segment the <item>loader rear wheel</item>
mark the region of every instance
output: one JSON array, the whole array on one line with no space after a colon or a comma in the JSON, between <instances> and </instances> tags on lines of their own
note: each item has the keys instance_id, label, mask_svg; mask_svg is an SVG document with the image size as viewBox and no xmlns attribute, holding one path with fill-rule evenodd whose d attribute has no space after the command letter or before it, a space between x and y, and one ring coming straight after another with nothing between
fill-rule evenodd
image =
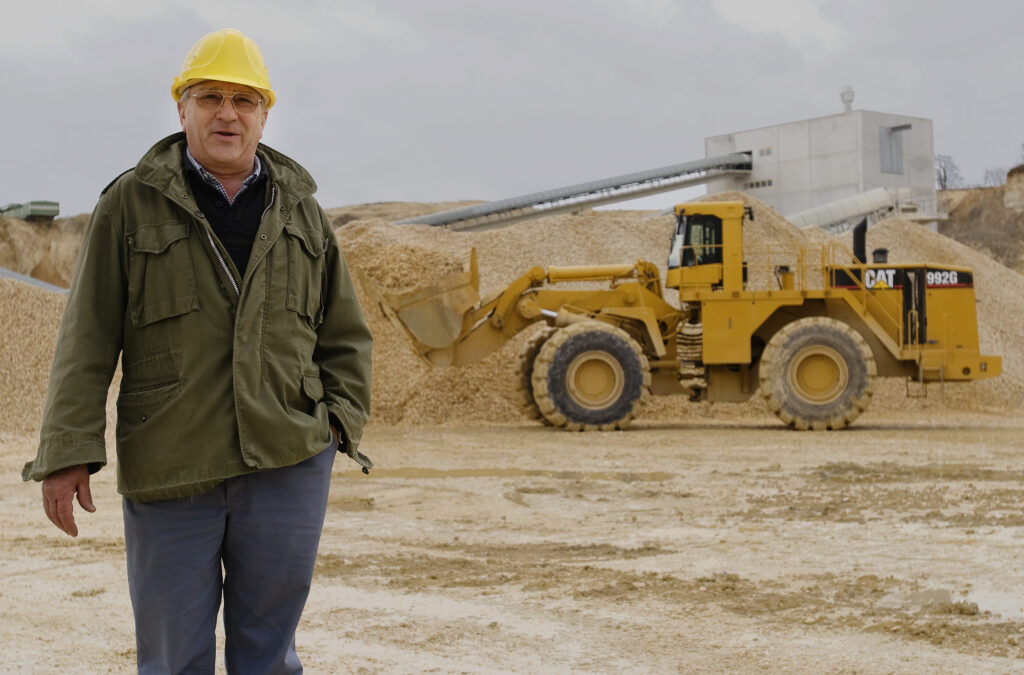
<instances>
[{"instance_id":1,"label":"loader rear wheel","mask_svg":"<svg viewBox=\"0 0 1024 675\"><path fill-rule=\"evenodd\" d=\"M541 413L535 400L532 379L535 360L542 346L556 331L555 327L546 326L532 336L520 352L517 364L521 411L531 420L539 420L545 424L550 424Z\"/></svg>"},{"instance_id":2,"label":"loader rear wheel","mask_svg":"<svg viewBox=\"0 0 1024 675\"><path fill-rule=\"evenodd\" d=\"M532 378L534 397L540 412L551 425L577 431L624 429L629 425L642 399L649 392L650 376L648 363L639 344L621 329L596 321L586 321L561 328L543 344L535 360Z\"/></svg>"},{"instance_id":3,"label":"loader rear wheel","mask_svg":"<svg viewBox=\"0 0 1024 675\"><path fill-rule=\"evenodd\" d=\"M824 317L811 317L796 321L786 326L773 336L763 352L759 372L761 393L771 410L790 427L803 430L841 429L855 420L866 408L872 397L876 366L872 352L861 334L843 322Z\"/></svg>"}]
</instances>

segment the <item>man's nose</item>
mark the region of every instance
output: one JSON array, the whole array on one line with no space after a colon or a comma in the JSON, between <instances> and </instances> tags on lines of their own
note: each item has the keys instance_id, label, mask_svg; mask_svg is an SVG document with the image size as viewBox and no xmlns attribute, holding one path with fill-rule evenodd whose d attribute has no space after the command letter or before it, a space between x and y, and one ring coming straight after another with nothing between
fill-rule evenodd
<instances>
[{"instance_id":1,"label":"man's nose","mask_svg":"<svg viewBox=\"0 0 1024 675\"><path fill-rule=\"evenodd\" d=\"M225 95L217 112L217 116L221 118L233 119L238 117L237 111L234 105L233 98L226 96Z\"/></svg>"}]
</instances>

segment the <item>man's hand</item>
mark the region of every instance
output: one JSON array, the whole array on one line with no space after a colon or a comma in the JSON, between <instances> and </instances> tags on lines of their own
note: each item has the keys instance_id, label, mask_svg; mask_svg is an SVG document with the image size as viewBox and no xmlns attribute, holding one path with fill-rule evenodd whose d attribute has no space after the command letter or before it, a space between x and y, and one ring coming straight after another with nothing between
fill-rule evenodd
<instances>
[{"instance_id":1,"label":"man's hand","mask_svg":"<svg viewBox=\"0 0 1024 675\"><path fill-rule=\"evenodd\" d=\"M90 477L87 465L83 464L59 470L48 475L42 482L43 505L46 515L56 527L74 538L78 533L73 514L73 503L76 493L80 505L88 512L95 512L89 485Z\"/></svg>"}]
</instances>

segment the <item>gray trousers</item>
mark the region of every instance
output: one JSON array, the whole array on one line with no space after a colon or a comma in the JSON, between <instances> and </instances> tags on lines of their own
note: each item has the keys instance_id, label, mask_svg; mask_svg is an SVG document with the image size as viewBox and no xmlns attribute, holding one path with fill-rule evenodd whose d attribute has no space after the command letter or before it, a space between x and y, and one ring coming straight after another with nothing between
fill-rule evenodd
<instances>
[{"instance_id":1,"label":"gray trousers","mask_svg":"<svg viewBox=\"0 0 1024 675\"><path fill-rule=\"evenodd\" d=\"M337 450L333 442L325 451L297 465L230 478L213 490L193 497L141 503L123 499L128 579L135 619L138 673L214 673L216 657L215 628L222 596L224 601L225 663L228 673L298 673L303 670L295 650L295 631L308 595L327 504L331 471Z\"/></svg>"}]
</instances>

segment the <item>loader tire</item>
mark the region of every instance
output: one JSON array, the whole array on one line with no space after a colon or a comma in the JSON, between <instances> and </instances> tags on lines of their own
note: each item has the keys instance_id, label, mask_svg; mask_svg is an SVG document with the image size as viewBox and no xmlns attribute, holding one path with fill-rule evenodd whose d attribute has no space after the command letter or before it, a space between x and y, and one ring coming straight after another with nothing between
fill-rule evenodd
<instances>
[{"instance_id":1,"label":"loader tire","mask_svg":"<svg viewBox=\"0 0 1024 675\"><path fill-rule=\"evenodd\" d=\"M596 321L584 321L558 330L543 344L535 360L532 378L534 395L539 411L552 426L579 431L624 429L629 425L641 401L649 391L650 377L648 362L639 344L621 329Z\"/></svg>"},{"instance_id":2,"label":"loader tire","mask_svg":"<svg viewBox=\"0 0 1024 675\"><path fill-rule=\"evenodd\" d=\"M538 408L534 395L532 380L535 360L542 346L556 331L555 327L546 326L532 336L520 352L517 363L518 379L520 398L520 407L525 416L531 420L538 420L545 424L549 424Z\"/></svg>"},{"instance_id":3,"label":"loader tire","mask_svg":"<svg viewBox=\"0 0 1024 675\"><path fill-rule=\"evenodd\" d=\"M843 322L824 317L811 317L798 320L784 327L770 339L762 355L759 371L761 393L771 410L788 426L802 430L842 429L851 423L867 408L872 396L876 365L872 352L861 334Z\"/></svg>"}]
</instances>

